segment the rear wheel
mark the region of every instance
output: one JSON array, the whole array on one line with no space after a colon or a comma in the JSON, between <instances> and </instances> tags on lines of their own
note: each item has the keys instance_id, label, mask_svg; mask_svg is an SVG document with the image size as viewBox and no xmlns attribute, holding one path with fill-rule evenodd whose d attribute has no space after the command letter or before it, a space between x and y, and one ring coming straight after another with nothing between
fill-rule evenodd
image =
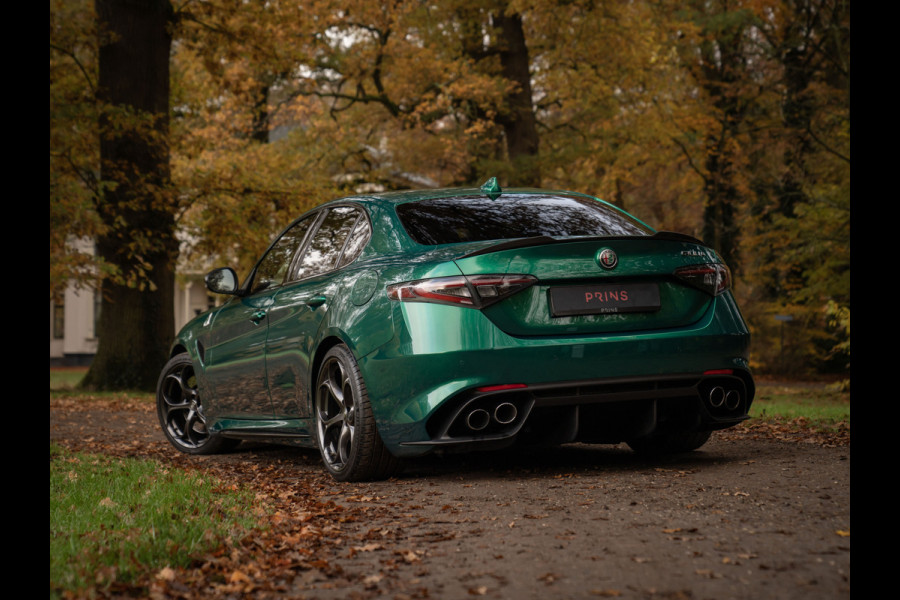
<instances>
[{"instance_id":1,"label":"rear wheel","mask_svg":"<svg viewBox=\"0 0 900 600\"><path fill-rule=\"evenodd\" d=\"M652 435L627 441L628 446L636 453L648 455L671 454L688 452L700 448L710 439L711 432L683 432L678 431Z\"/></svg>"},{"instance_id":2,"label":"rear wheel","mask_svg":"<svg viewBox=\"0 0 900 600\"><path fill-rule=\"evenodd\" d=\"M324 359L318 375L315 396L316 437L325 467L336 480L343 481L357 481L384 479L399 471L400 461L387 451L378 433L365 385L354 357L346 346L338 345L329 350Z\"/></svg>"},{"instance_id":3,"label":"rear wheel","mask_svg":"<svg viewBox=\"0 0 900 600\"><path fill-rule=\"evenodd\" d=\"M172 358L164 367L157 384L157 408L159 421L166 437L176 449L189 454L211 454L224 451L237 445L240 441L225 438L213 433L209 432L192 360L188 353L181 353Z\"/></svg>"}]
</instances>

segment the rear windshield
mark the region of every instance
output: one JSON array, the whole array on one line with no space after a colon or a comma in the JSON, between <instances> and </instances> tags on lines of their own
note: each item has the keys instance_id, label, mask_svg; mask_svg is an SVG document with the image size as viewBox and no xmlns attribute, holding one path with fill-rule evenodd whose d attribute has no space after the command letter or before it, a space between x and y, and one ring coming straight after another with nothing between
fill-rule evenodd
<instances>
[{"instance_id":1,"label":"rear windshield","mask_svg":"<svg viewBox=\"0 0 900 600\"><path fill-rule=\"evenodd\" d=\"M493 200L482 196L474 196L434 199L397 205L397 212L403 225L412 239L419 244L432 245L540 236L561 237L584 236L620 236L651 235L655 232L626 214L597 201L588 198L554 195L505 194Z\"/></svg>"}]
</instances>

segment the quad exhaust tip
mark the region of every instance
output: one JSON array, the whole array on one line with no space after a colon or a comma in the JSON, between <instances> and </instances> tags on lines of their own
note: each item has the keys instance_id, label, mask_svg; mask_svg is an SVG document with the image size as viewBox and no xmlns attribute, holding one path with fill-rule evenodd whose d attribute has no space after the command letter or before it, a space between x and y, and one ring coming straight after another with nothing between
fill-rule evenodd
<instances>
[{"instance_id":1,"label":"quad exhaust tip","mask_svg":"<svg viewBox=\"0 0 900 600\"><path fill-rule=\"evenodd\" d=\"M741 401L741 393L736 389L731 389L727 390L721 386L714 386L710 391L708 395L708 403L713 408L719 408L723 407L729 411L733 411L739 408Z\"/></svg>"},{"instance_id":2,"label":"quad exhaust tip","mask_svg":"<svg viewBox=\"0 0 900 600\"><path fill-rule=\"evenodd\" d=\"M721 407L725 401L726 397L726 393L723 387L719 386L715 386L710 390L709 397L709 402L712 407L717 408Z\"/></svg>"},{"instance_id":3,"label":"quad exhaust tip","mask_svg":"<svg viewBox=\"0 0 900 600\"><path fill-rule=\"evenodd\" d=\"M504 425L511 423L516 419L517 413L517 408L512 403L504 402L497 405L493 412L494 420L498 423Z\"/></svg>"},{"instance_id":4,"label":"quad exhaust tip","mask_svg":"<svg viewBox=\"0 0 900 600\"><path fill-rule=\"evenodd\" d=\"M466 426L472 431L481 431L487 428L491 423L492 419L496 424L503 425L508 425L516 420L518 413L518 409L513 403L507 402L501 402L495 406L492 412L482 408L476 408L472 410L466 415L465 420Z\"/></svg>"},{"instance_id":5,"label":"quad exhaust tip","mask_svg":"<svg viewBox=\"0 0 900 600\"><path fill-rule=\"evenodd\" d=\"M490 421L490 414L485 410L480 408L471 411L466 418L466 423L469 428L474 431L479 431L485 429L488 425Z\"/></svg>"},{"instance_id":6,"label":"quad exhaust tip","mask_svg":"<svg viewBox=\"0 0 900 600\"><path fill-rule=\"evenodd\" d=\"M740 403L740 395L738 391L734 390L729 390L725 396L725 400L724 400L726 408L730 410L734 410L737 409Z\"/></svg>"}]
</instances>

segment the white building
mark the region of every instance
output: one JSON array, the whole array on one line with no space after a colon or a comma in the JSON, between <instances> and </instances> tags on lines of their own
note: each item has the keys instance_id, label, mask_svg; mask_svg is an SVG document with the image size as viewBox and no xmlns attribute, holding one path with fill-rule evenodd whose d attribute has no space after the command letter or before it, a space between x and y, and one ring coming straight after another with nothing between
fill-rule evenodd
<instances>
[{"instance_id":1,"label":"white building","mask_svg":"<svg viewBox=\"0 0 900 600\"><path fill-rule=\"evenodd\" d=\"M50 366L84 366L90 364L97 350L97 339L96 334L100 312L100 300L99 291L91 288L77 288L74 284L70 284L60 302L50 301ZM174 304L175 328L173 335L193 317L216 305L220 300L207 291L204 281L205 271L190 268L183 264L179 264L176 280Z\"/></svg>"},{"instance_id":2,"label":"white building","mask_svg":"<svg viewBox=\"0 0 900 600\"><path fill-rule=\"evenodd\" d=\"M88 288L77 289L74 285L69 285L60 303L50 302L50 366L64 366L89 365L97 349L97 340L96 333L100 309L99 291ZM175 329L173 335L192 318L215 305L215 298L207 291L202 275L198 274L176 276L175 296Z\"/></svg>"}]
</instances>

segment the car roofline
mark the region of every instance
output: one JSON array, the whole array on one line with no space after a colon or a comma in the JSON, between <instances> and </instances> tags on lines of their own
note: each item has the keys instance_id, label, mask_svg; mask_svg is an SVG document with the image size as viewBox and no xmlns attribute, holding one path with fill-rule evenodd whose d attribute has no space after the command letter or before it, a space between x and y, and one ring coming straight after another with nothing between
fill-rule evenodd
<instances>
[{"instance_id":1,"label":"car roofline","mask_svg":"<svg viewBox=\"0 0 900 600\"><path fill-rule=\"evenodd\" d=\"M369 193L357 194L327 202L329 203L344 201L372 201L395 205L426 200L466 197L489 197L480 188L472 187L456 187L452 188L432 188L399 190L376 193ZM601 199L589 194L564 190L522 187L524 188L510 188L504 189L500 197L508 195L554 195L586 198L606 202Z\"/></svg>"}]
</instances>

